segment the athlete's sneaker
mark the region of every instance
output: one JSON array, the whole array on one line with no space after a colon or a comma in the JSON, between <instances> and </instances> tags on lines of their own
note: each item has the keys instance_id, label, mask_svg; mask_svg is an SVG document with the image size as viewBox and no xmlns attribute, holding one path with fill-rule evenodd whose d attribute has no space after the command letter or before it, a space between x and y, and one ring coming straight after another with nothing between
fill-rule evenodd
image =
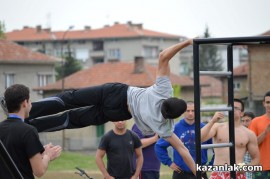
<instances>
[{"instance_id":1,"label":"athlete's sneaker","mask_svg":"<svg viewBox=\"0 0 270 179\"><path fill-rule=\"evenodd\" d=\"M0 97L0 104L6 116L8 116L8 112L5 101L4 97Z\"/></svg>"}]
</instances>

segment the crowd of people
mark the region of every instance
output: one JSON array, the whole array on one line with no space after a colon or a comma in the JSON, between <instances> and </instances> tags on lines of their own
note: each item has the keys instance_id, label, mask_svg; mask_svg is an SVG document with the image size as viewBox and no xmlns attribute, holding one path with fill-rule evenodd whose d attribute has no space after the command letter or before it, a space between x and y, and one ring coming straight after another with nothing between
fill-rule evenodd
<instances>
[{"instance_id":1,"label":"crowd of people","mask_svg":"<svg viewBox=\"0 0 270 179\"><path fill-rule=\"evenodd\" d=\"M0 138L24 178L42 177L48 168L49 162L59 157L61 153L61 147L52 144L42 145L39 139L38 132L47 131L56 131L66 129L80 128L91 125L98 125L113 121L114 128L105 134L101 140L96 153L96 163L105 179L159 179L161 163L172 169L172 179L180 178L191 179L196 178L195 125L195 117L194 110L195 106L193 101L187 101L172 96L173 91L170 79L170 73L169 62L174 55L184 48L192 44L193 40L189 39L172 46L162 51L159 56L156 80L155 84L147 88L139 88L120 83L109 83L97 86L62 92L53 97L46 98L36 102L31 102L29 88L20 84L13 85L6 89L3 103L8 113L7 119L0 123ZM252 166L261 165L264 170L251 172L236 172L237 178L270 178L270 161L267 156L270 148L270 92L266 92L262 103L266 111L264 115L257 117L251 112L245 110L244 103L239 99L234 99L234 119L236 164L242 164ZM229 143L229 122L220 122L224 117L224 113L217 111L207 124L200 123L202 144ZM209 152L205 149L201 150L202 165L220 166L230 163L229 148L215 148ZM214 171L208 176L206 172L202 172L202 178L219 179L225 179L230 178L230 171ZM12 178L12 173L8 172L8 166L0 159L0 178ZM127 129L126 120L133 118L135 123L132 129ZM179 119L183 114L183 118L175 124L175 119ZM103 160L105 154L107 159L106 166ZM172 156L169 149L172 149ZM212 153L211 157L207 156Z\"/></svg>"}]
</instances>

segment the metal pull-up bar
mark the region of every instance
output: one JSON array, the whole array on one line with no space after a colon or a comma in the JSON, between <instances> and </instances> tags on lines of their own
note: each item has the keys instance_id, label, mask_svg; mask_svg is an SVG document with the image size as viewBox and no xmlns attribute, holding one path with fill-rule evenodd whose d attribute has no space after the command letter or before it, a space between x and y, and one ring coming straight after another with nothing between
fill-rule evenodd
<instances>
[{"instance_id":1,"label":"metal pull-up bar","mask_svg":"<svg viewBox=\"0 0 270 179\"><path fill-rule=\"evenodd\" d=\"M270 36L254 36L252 37L243 37L215 38L193 39L193 56L194 62L193 60L194 80L194 93L195 115L195 119L196 151L196 163L201 165L201 149L223 147L229 147L230 149L229 154L230 152L230 165L235 165L235 142L234 119L234 109L233 102L234 98L233 77L233 45L239 45L262 44L270 44ZM229 143L223 143L207 145L201 145L200 120L201 118L200 113L208 111L228 111L229 123ZM216 107L208 108L200 107L200 75L225 76L227 76L228 82L228 107L220 108ZM199 46L203 44L227 45L227 71L200 71L199 64ZM231 171L230 174L232 179L236 179L236 175L235 171ZM201 172L197 170L197 178L201 178Z\"/></svg>"}]
</instances>

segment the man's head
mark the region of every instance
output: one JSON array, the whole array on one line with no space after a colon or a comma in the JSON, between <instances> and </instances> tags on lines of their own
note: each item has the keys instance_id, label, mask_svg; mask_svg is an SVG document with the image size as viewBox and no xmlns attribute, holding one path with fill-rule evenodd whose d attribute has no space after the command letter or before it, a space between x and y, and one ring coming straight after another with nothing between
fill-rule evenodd
<instances>
[{"instance_id":1,"label":"man's head","mask_svg":"<svg viewBox=\"0 0 270 179\"><path fill-rule=\"evenodd\" d=\"M267 114L270 114L270 91L269 91L265 94L264 98L263 105L265 108Z\"/></svg>"},{"instance_id":2,"label":"man's head","mask_svg":"<svg viewBox=\"0 0 270 179\"><path fill-rule=\"evenodd\" d=\"M163 101L161 108L161 112L164 118L167 119L174 119L179 117L186 111L187 107L187 105L185 101L184 100L173 97L172 97Z\"/></svg>"},{"instance_id":3,"label":"man's head","mask_svg":"<svg viewBox=\"0 0 270 179\"><path fill-rule=\"evenodd\" d=\"M116 121L118 122L113 122L115 126L115 128L117 131L121 131L126 129L126 121Z\"/></svg>"},{"instance_id":4,"label":"man's head","mask_svg":"<svg viewBox=\"0 0 270 179\"><path fill-rule=\"evenodd\" d=\"M185 118L185 120L189 121L190 122L195 122L195 118L194 107L194 102L192 101L187 101L186 104L187 104L187 108L184 114Z\"/></svg>"},{"instance_id":5,"label":"man's head","mask_svg":"<svg viewBox=\"0 0 270 179\"><path fill-rule=\"evenodd\" d=\"M234 99L234 117L235 119L239 119L240 120L243 115L244 108L244 104L242 100L238 99Z\"/></svg>"},{"instance_id":6,"label":"man's head","mask_svg":"<svg viewBox=\"0 0 270 179\"><path fill-rule=\"evenodd\" d=\"M252 119L256 117L255 116L254 113L247 111L246 113L245 111L241 120L242 125L248 128L250 124Z\"/></svg>"},{"instance_id":7,"label":"man's head","mask_svg":"<svg viewBox=\"0 0 270 179\"><path fill-rule=\"evenodd\" d=\"M9 113L16 113L20 111L23 106L25 109L25 117L28 117L31 109L31 104L30 99L29 101L30 95L29 88L23 85L19 84L15 84L7 88L4 94L4 96L6 104L7 109Z\"/></svg>"}]
</instances>

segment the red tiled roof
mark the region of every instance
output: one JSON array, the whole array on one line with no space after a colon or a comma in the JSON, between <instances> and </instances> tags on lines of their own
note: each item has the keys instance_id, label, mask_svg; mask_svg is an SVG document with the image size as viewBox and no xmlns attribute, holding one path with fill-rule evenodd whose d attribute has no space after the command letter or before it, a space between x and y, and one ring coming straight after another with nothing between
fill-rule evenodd
<instances>
[{"instance_id":1,"label":"red tiled roof","mask_svg":"<svg viewBox=\"0 0 270 179\"><path fill-rule=\"evenodd\" d=\"M270 30L268 31L267 31L260 35L266 36L270 35Z\"/></svg>"},{"instance_id":2,"label":"red tiled roof","mask_svg":"<svg viewBox=\"0 0 270 179\"><path fill-rule=\"evenodd\" d=\"M218 79L210 76L200 76L200 84L202 85L201 89L201 93L202 97L219 96L221 96L222 92L222 84L221 80Z\"/></svg>"},{"instance_id":3,"label":"red tiled roof","mask_svg":"<svg viewBox=\"0 0 270 179\"><path fill-rule=\"evenodd\" d=\"M114 38L139 37L144 36L170 38L178 38L181 36L164 33L149 30L141 28L135 25L129 24L114 24L114 25L98 29L80 30L69 31L65 36L65 40L70 39L87 39L110 38ZM40 40L38 41L55 40L62 40L62 39L64 35L65 31L54 31L54 32L47 29L41 29L39 32L36 28L26 27L21 30L15 30L11 32L9 32L5 34L7 39L9 40L16 41L35 41Z\"/></svg>"},{"instance_id":4,"label":"red tiled roof","mask_svg":"<svg viewBox=\"0 0 270 179\"><path fill-rule=\"evenodd\" d=\"M13 42L5 40L0 40L0 62L16 63L20 62L25 63L54 63L56 62L56 58L48 56L44 54L36 52L34 52L28 49Z\"/></svg>"},{"instance_id":5,"label":"red tiled roof","mask_svg":"<svg viewBox=\"0 0 270 179\"><path fill-rule=\"evenodd\" d=\"M77 89L89 86L93 86L111 82L118 82L127 84L133 86L145 87L153 85L155 83L156 75L156 67L150 66L152 65L145 64L145 72L137 74L133 73L134 69L134 63L120 62L116 62L114 63L104 63L95 65L89 68L75 73L69 76L64 79L65 89ZM179 84L182 86L190 86L194 83L190 78L185 76L181 77L171 73L170 77L173 84ZM42 90L61 90L62 80L60 80L55 83L42 87Z\"/></svg>"},{"instance_id":6,"label":"red tiled roof","mask_svg":"<svg viewBox=\"0 0 270 179\"><path fill-rule=\"evenodd\" d=\"M232 75L237 76L244 76L248 74L248 72L249 68L247 63L243 63L245 64L242 64L238 66L235 68L234 68L233 72L234 74Z\"/></svg>"}]
</instances>

